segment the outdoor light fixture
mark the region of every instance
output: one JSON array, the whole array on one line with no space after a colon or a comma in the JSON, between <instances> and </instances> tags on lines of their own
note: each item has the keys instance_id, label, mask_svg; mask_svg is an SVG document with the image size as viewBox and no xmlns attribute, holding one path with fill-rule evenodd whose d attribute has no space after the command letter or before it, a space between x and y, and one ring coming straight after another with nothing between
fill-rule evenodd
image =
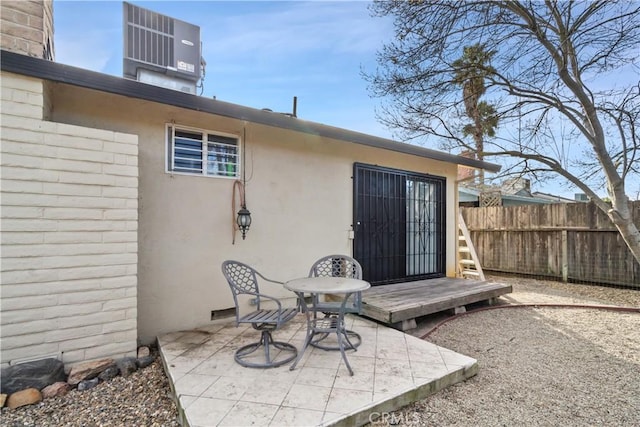
<instances>
[{"instance_id":1,"label":"outdoor light fixture","mask_svg":"<svg viewBox=\"0 0 640 427\"><path fill-rule=\"evenodd\" d=\"M246 234L250 227L252 220L250 211L246 208L246 129L243 129L242 148L242 181L238 180L234 181L234 187L232 203L235 209L235 201L236 187L238 187L240 198L240 208L237 214L236 223L242 235L243 241L246 237ZM235 243L235 229L234 232L234 238L232 243Z\"/></svg>"},{"instance_id":2,"label":"outdoor light fixture","mask_svg":"<svg viewBox=\"0 0 640 427\"><path fill-rule=\"evenodd\" d=\"M242 205L240 210L238 212L236 221L239 228L242 234L242 239L244 240L246 236L246 232L249 230L251 223L251 212L247 209L245 205Z\"/></svg>"}]
</instances>

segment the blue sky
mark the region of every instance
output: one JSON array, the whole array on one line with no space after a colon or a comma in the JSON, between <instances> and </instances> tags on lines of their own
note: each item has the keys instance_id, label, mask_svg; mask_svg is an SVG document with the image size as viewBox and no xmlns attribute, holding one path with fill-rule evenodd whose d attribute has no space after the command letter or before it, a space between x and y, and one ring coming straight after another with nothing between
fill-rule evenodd
<instances>
[{"instance_id":1,"label":"blue sky","mask_svg":"<svg viewBox=\"0 0 640 427\"><path fill-rule=\"evenodd\" d=\"M376 52L393 37L393 25L391 19L370 16L367 1L129 1L136 5L200 26L203 44L203 56L207 64L203 96L256 108L267 108L279 112L292 112L293 96L298 96L298 116L304 119L393 139L393 133L377 121L375 111L381 100L371 98L361 74L362 69L370 73L376 69ZM121 1L82 1L54 0L54 8L56 61L62 63L122 77L123 18ZM555 181L532 184L532 190L572 197L575 191ZM629 182L628 194L634 199L640 188L640 184Z\"/></svg>"},{"instance_id":2,"label":"blue sky","mask_svg":"<svg viewBox=\"0 0 640 427\"><path fill-rule=\"evenodd\" d=\"M390 20L371 17L365 1L320 1L306 2L284 1L130 1L135 5L200 26L203 45L203 56L207 64L203 96L257 108L268 108L278 112L292 112L293 96L298 96L298 116L304 119L384 137L391 137L391 133L375 119L375 105L379 102L369 97L366 83L360 76L361 69L372 71L375 67L375 53L391 36L393 28ZM56 61L112 75L122 76L122 1L69 1L55 0L54 5Z\"/></svg>"}]
</instances>

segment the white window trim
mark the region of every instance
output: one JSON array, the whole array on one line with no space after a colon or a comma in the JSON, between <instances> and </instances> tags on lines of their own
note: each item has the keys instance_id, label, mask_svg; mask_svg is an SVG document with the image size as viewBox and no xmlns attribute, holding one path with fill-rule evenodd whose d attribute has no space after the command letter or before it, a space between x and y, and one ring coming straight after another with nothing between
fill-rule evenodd
<instances>
[{"instance_id":1,"label":"white window trim","mask_svg":"<svg viewBox=\"0 0 640 427\"><path fill-rule=\"evenodd\" d=\"M181 175L186 176L238 180L241 176L241 172L242 165L240 161L242 157L241 148L242 150L242 138L236 134L214 131L193 127L180 125L175 123L165 123L165 173L173 175ZM172 170L175 154L175 133L176 129L191 132L203 133L203 148L202 169L200 173L193 172L193 173ZM233 138L237 140L237 164L235 176L230 176L211 174L207 174L207 167L208 161L205 155L208 151L206 146L210 143L206 139L206 135L214 135L224 137Z\"/></svg>"}]
</instances>

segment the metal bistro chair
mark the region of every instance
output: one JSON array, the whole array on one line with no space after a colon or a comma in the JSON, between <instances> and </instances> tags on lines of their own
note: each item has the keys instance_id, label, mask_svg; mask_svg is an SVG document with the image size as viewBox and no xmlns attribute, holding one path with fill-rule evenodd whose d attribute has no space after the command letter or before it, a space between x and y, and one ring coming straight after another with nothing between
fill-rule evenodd
<instances>
[{"instance_id":1,"label":"metal bistro chair","mask_svg":"<svg viewBox=\"0 0 640 427\"><path fill-rule=\"evenodd\" d=\"M293 360L297 355L297 348L286 342L273 341L272 332L280 328L287 322L295 317L298 312L298 308L282 308L281 302L275 297L260 293L258 283L257 276L267 281L281 284L283 283L271 280L263 276L254 269L243 263L236 261L229 260L222 263L222 271L232 291L236 310L236 327L241 323L250 323L254 329L261 331L261 338L259 342L246 345L236 350L234 358L236 362L245 367L262 368L270 368L280 366ZM238 296L243 294L255 297L256 305L256 310L241 316ZM274 301L278 308L269 310L261 308L264 301ZM271 352L272 348L279 350L284 354L289 353L285 358L277 361L278 353L273 358ZM254 353L262 347L264 350L264 362L259 358L257 362Z\"/></svg>"},{"instance_id":2,"label":"metal bistro chair","mask_svg":"<svg viewBox=\"0 0 640 427\"><path fill-rule=\"evenodd\" d=\"M362 268L358 261L351 257L344 255L328 255L316 261L312 266L309 273L309 277L342 277L358 279L362 279ZM342 302L324 301L320 301L317 295L315 295L312 302L315 317L318 312L324 313L326 319L335 318L339 315ZM361 292L356 292L350 297L352 301L347 301L345 306L344 313L354 313L359 314L362 310L362 296ZM346 340L349 347L354 350L360 345L362 340L360 335L354 331L345 329L343 335ZM313 346L325 350L339 350L339 346L324 344L322 341L327 338L330 334L320 334L317 339L309 343Z\"/></svg>"}]
</instances>

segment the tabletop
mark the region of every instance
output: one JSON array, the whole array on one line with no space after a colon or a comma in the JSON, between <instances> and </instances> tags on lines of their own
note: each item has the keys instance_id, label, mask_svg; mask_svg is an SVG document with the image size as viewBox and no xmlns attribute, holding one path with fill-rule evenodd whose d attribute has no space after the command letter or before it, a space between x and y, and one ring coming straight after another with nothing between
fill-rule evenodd
<instances>
[{"instance_id":1,"label":"tabletop","mask_svg":"<svg viewBox=\"0 0 640 427\"><path fill-rule=\"evenodd\" d=\"M362 291L369 288L370 284L364 280L340 277L306 277L287 281L284 285L285 288L295 292L324 294L331 293L348 293Z\"/></svg>"}]
</instances>

